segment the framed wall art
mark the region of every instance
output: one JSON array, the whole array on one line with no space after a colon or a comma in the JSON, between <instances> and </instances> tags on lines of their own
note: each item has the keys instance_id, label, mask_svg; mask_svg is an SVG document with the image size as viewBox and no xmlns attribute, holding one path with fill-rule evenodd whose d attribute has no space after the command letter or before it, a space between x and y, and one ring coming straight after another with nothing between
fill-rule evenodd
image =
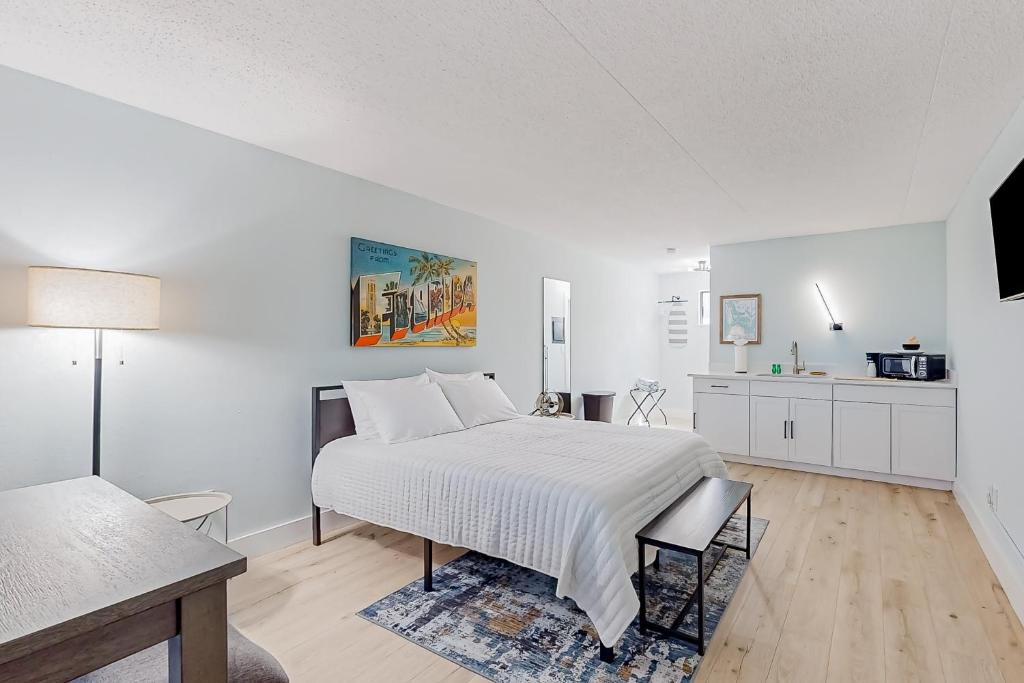
<instances>
[{"instance_id":1,"label":"framed wall art","mask_svg":"<svg viewBox=\"0 0 1024 683\"><path fill-rule=\"evenodd\" d=\"M446 346L475 346L477 339L477 262L354 237L351 242L351 344L358 347Z\"/></svg>"},{"instance_id":2,"label":"framed wall art","mask_svg":"<svg viewBox=\"0 0 1024 683\"><path fill-rule=\"evenodd\" d=\"M720 344L728 344L741 339L749 344L760 344L762 339L762 299L761 294L720 295L719 327L720 331Z\"/></svg>"}]
</instances>

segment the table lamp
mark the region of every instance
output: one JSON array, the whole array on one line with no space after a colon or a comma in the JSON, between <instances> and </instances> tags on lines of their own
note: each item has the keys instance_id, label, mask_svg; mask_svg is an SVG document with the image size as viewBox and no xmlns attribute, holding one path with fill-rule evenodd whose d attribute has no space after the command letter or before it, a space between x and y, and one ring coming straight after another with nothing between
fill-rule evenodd
<instances>
[{"instance_id":1,"label":"table lamp","mask_svg":"<svg viewBox=\"0 0 1024 683\"><path fill-rule=\"evenodd\" d=\"M94 475L100 476L100 440L103 334L103 329L132 330L154 330L159 328L160 290L160 278L143 275L89 269L32 266L28 268L28 325L40 327L94 329L94 363L92 464Z\"/></svg>"}]
</instances>

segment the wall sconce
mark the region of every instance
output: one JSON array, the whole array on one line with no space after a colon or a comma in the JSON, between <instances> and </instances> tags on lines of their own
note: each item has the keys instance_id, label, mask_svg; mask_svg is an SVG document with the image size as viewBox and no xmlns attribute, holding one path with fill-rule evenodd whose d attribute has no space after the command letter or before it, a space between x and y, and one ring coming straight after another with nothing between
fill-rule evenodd
<instances>
[{"instance_id":1,"label":"wall sconce","mask_svg":"<svg viewBox=\"0 0 1024 683\"><path fill-rule=\"evenodd\" d=\"M823 303L831 321L829 327L829 331L843 331L843 323L836 321L825 298L823 293L819 284L815 282L815 286Z\"/></svg>"}]
</instances>

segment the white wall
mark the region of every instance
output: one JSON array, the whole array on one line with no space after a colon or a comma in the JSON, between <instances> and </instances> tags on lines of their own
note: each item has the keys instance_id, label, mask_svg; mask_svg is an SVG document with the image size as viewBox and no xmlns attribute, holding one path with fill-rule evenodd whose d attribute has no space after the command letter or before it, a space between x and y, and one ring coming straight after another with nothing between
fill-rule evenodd
<instances>
[{"instance_id":1,"label":"white wall","mask_svg":"<svg viewBox=\"0 0 1024 683\"><path fill-rule=\"evenodd\" d=\"M425 365L441 370L491 369L520 409L528 410L541 386L542 276L570 280L573 294L573 387L607 387L623 392L636 376L657 371L656 277L570 245L528 235L493 222L14 71L0 68L0 359L0 489L89 474L90 465L92 343L90 332L25 328L25 267L31 264L75 265L150 273L163 279L162 330L110 335L104 391L104 476L141 497L215 487L234 493L232 537L300 518L309 512L310 386L352 378L394 377L422 371ZM351 234L478 260L479 266L479 345L472 349L352 349L348 341L349 238Z\"/></svg>"},{"instance_id":2,"label":"white wall","mask_svg":"<svg viewBox=\"0 0 1024 683\"><path fill-rule=\"evenodd\" d=\"M945 230L941 222L715 246L711 248L712 334L709 363L714 370L732 369L734 347L718 343L719 295L761 292L763 299L763 344L748 346L751 372L769 371L772 363L781 362L788 373L793 359L789 352L792 340L798 341L801 361L806 361L807 368L831 372L862 375L865 368L865 352L898 350L902 342L914 334L922 341L922 351L946 352L946 265ZM844 323L845 331L829 332L827 315L813 284L820 283L837 320Z\"/></svg>"},{"instance_id":3,"label":"white wall","mask_svg":"<svg viewBox=\"0 0 1024 683\"><path fill-rule=\"evenodd\" d=\"M685 306L688 322L688 344L682 348L668 344L666 328L668 305L663 305L659 310L660 372L657 377L668 390L660 404L672 419L685 422L692 419L692 380L686 373L707 371L710 333L710 326L699 326L699 291L709 289L709 277L707 273L687 271L661 274L658 281L658 300L669 300L673 295L688 300Z\"/></svg>"},{"instance_id":4,"label":"white wall","mask_svg":"<svg viewBox=\"0 0 1024 683\"><path fill-rule=\"evenodd\" d=\"M948 317L951 360L959 382L958 477L954 490L1018 614L1024 617L1024 560L1010 538L1024 548L1024 453L1021 430L1022 388L1024 384L1024 367L1020 362L1024 336L1024 301L999 302L988 198L1024 156L1024 108L1018 110L974 175L947 221L949 298ZM998 512L988 509L986 497L989 485L998 486Z\"/></svg>"}]
</instances>

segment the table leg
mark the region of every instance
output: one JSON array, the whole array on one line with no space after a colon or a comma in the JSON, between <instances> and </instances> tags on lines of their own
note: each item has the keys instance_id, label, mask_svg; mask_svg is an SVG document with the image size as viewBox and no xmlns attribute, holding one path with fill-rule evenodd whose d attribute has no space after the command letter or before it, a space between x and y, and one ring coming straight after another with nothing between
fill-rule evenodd
<instances>
[{"instance_id":1,"label":"table leg","mask_svg":"<svg viewBox=\"0 0 1024 683\"><path fill-rule=\"evenodd\" d=\"M747 511L746 540L746 558L749 560L751 556L751 520L752 522L751 507L752 491L748 495L746 503Z\"/></svg>"},{"instance_id":2,"label":"table leg","mask_svg":"<svg viewBox=\"0 0 1024 683\"><path fill-rule=\"evenodd\" d=\"M640 605L638 626L640 633L644 633L646 629L646 607L645 584L645 544L638 540L638 563L639 567L638 572L638 594Z\"/></svg>"},{"instance_id":3,"label":"table leg","mask_svg":"<svg viewBox=\"0 0 1024 683\"><path fill-rule=\"evenodd\" d=\"M227 627L226 582L222 582L183 597L179 601L179 634L168 642L168 680L172 683L227 683Z\"/></svg>"},{"instance_id":4,"label":"table leg","mask_svg":"<svg viewBox=\"0 0 1024 683\"><path fill-rule=\"evenodd\" d=\"M704 645L705 640L704 635L705 628L704 619L704 570L703 553L698 553L697 558L697 596L698 618L698 653L703 656L705 652Z\"/></svg>"}]
</instances>

